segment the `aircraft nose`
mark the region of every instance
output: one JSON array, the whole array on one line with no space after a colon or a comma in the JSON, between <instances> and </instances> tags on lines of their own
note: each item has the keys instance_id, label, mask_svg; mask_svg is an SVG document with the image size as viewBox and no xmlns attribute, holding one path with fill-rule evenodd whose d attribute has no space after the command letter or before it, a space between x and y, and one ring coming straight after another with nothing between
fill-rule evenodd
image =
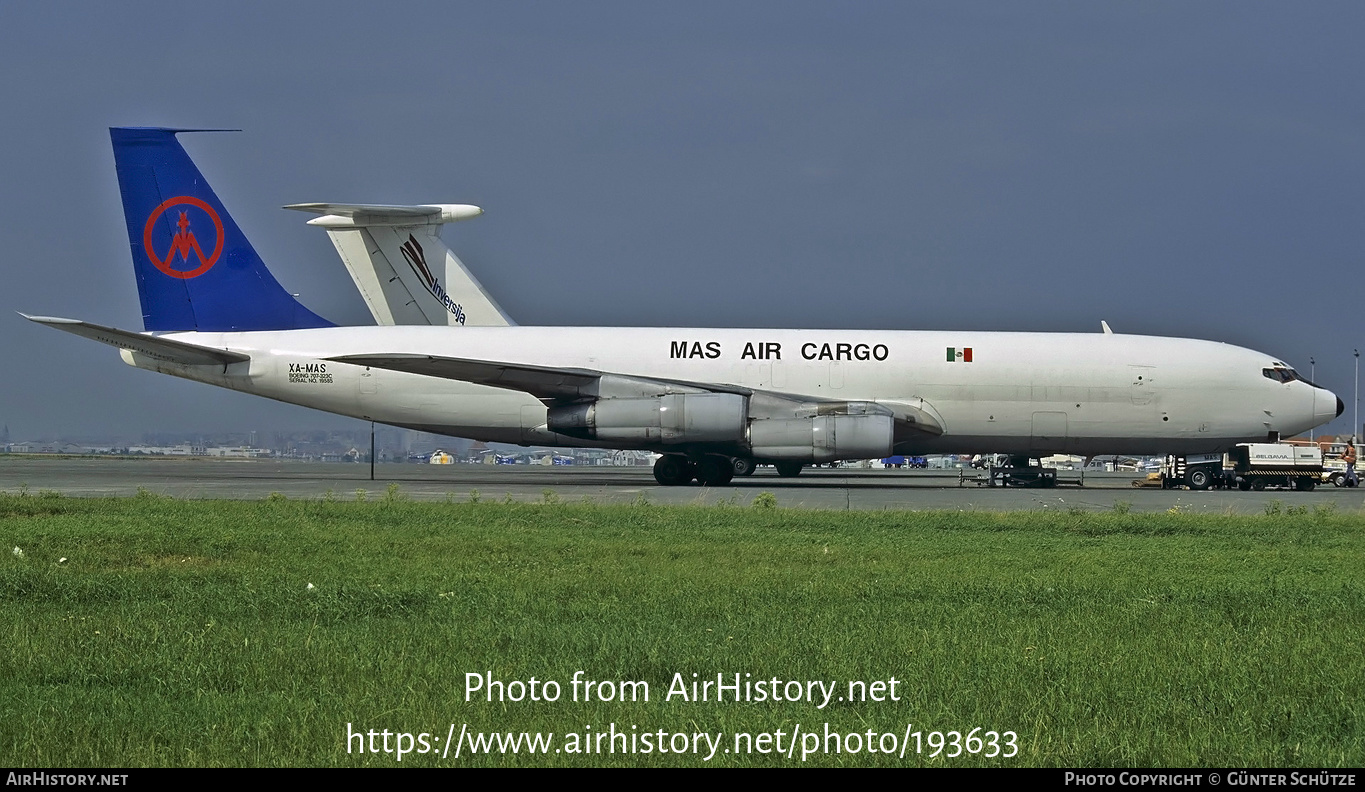
<instances>
[{"instance_id":1,"label":"aircraft nose","mask_svg":"<svg viewBox=\"0 0 1365 792\"><path fill-rule=\"evenodd\" d=\"M1344 404L1341 398L1329 390L1318 388L1315 393L1314 414L1316 423L1320 425L1340 416L1344 411Z\"/></svg>"}]
</instances>

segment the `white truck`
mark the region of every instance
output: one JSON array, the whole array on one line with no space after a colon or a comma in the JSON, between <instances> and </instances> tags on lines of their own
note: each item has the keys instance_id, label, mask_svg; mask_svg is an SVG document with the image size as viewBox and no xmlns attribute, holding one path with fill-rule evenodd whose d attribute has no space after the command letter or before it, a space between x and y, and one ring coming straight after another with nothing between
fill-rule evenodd
<instances>
[{"instance_id":1,"label":"white truck","mask_svg":"<svg viewBox=\"0 0 1365 792\"><path fill-rule=\"evenodd\" d=\"M1298 446L1281 443L1248 443L1237 445L1226 454L1179 457L1168 457L1161 471L1163 489L1186 486L1193 490L1203 490L1215 487L1236 487L1241 490L1262 490L1269 486L1284 486L1301 491L1312 491L1323 475L1322 452L1315 446Z\"/></svg>"},{"instance_id":2,"label":"white truck","mask_svg":"<svg viewBox=\"0 0 1365 792\"><path fill-rule=\"evenodd\" d=\"M1227 455L1238 488L1242 490L1264 490L1267 486L1286 485L1295 490L1312 491L1322 475L1323 463L1321 450L1315 446L1303 446L1284 444L1238 444Z\"/></svg>"}]
</instances>

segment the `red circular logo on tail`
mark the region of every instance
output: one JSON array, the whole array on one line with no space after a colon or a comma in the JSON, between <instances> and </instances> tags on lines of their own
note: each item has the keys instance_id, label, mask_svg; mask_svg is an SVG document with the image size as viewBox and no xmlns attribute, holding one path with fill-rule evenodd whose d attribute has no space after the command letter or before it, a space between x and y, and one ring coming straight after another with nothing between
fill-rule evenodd
<instances>
[{"instance_id":1,"label":"red circular logo on tail","mask_svg":"<svg viewBox=\"0 0 1365 792\"><path fill-rule=\"evenodd\" d=\"M213 267L222 252L225 234L221 220L215 210L203 200L188 196L181 196L166 200L155 209L148 218L144 230L144 249L149 259L160 271L169 276L181 279L188 279L200 276ZM154 249L152 236L154 225L164 212L174 206L185 206L194 207L204 212L213 225L216 233L216 242L212 254L206 256L193 232L187 211L181 211L176 225L178 229L172 237L171 244L163 260ZM198 267L186 270L175 269L171 266L178 253L182 262L188 263L192 253L198 260Z\"/></svg>"}]
</instances>

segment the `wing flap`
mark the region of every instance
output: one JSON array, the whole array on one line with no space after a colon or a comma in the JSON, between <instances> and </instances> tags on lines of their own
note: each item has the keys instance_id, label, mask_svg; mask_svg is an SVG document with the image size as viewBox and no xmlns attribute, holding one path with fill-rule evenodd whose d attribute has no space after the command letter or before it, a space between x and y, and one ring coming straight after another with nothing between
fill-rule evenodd
<instances>
[{"instance_id":1,"label":"wing flap","mask_svg":"<svg viewBox=\"0 0 1365 792\"><path fill-rule=\"evenodd\" d=\"M78 320L54 317L20 315L31 321L162 361L185 365L218 365L225 366L235 363L248 362L251 358L247 354L202 346L165 338L127 331Z\"/></svg>"}]
</instances>

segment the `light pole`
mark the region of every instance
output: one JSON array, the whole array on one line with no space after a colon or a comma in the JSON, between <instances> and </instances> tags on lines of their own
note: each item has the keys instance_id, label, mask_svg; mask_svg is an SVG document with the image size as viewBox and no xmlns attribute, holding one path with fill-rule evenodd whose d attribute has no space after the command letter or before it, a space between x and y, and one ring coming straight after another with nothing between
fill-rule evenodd
<instances>
[{"instance_id":1,"label":"light pole","mask_svg":"<svg viewBox=\"0 0 1365 792\"><path fill-rule=\"evenodd\" d=\"M1359 424L1358 414L1359 400L1359 362L1360 354L1358 349L1354 349L1355 365L1355 375L1353 421L1351 435L1353 443L1358 438L1357 431Z\"/></svg>"},{"instance_id":2,"label":"light pole","mask_svg":"<svg viewBox=\"0 0 1365 792\"><path fill-rule=\"evenodd\" d=\"M1316 384L1315 369L1315 358L1310 355L1310 381ZM1314 439L1314 428L1310 428L1310 445Z\"/></svg>"}]
</instances>

